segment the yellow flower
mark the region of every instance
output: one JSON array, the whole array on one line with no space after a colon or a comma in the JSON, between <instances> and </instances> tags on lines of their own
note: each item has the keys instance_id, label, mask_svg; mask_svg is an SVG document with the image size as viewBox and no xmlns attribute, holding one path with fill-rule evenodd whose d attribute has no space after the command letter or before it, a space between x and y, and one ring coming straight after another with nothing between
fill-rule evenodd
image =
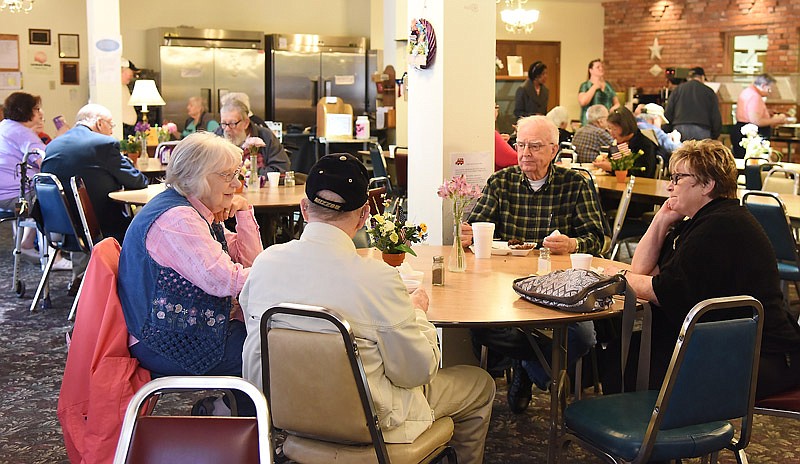
<instances>
[{"instance_id":1,"label":"yellow flower","mask_svg":"<svg viewBox=\"0 0 800 464\"><path fill-rule=\"evenodd\" d=\"M392 232L389 236L390 241L393 243L398 243L399 237L397 233L396 232Z\"/></svg>"},{"instance_id":2,"label":"yellow flower","mask_svg":"<svg viewBox=\"0 0 800 464\"><path fill-rule=\"evenodd\" d=\"M385 220L384 216L382 215L378 215L374 216L375 220L380 224L383 224Z\"/></svg>"},{"instance_id":3,"label":"yellow flower","mask_svg":"<svg viewBox=\"0 0 800 464\"><path fill-rule=\"evenodd\" d=\"M420 223L419 227L422 232L423 233L427 233L427 227L425 223Z\"/></svg>"}]
</instances>

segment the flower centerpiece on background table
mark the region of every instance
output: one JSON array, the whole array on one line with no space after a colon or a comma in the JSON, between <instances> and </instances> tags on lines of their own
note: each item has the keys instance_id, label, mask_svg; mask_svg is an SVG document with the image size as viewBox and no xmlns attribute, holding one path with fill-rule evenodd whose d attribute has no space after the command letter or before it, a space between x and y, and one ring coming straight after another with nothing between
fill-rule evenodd
<instances>
[{"instance_id":1,"label":"flower centerpiece on background table","mask_svg":"<svg viewBox=\"0 0 800 464\"><path fill-rule=\"evenodd\" d=\"M263 159L260 154L260 149L266 146L264 141L258 137L247 137L242 147L247 158L244 161L244 167L243 172L246 171L245 177L247 181L246 184L248 190L258 190L261 186L259 170L263 165Z\"/></svg>"},{"instance_id":2,"label":"flower centerpiece on background table","mask_svg":"<svg viewBox=\"0 0 800 464\"><path fill-rule=\"evenodd\" d=\"M636 152L632 152L627 143L622 143L618 145L618 151L610 155L609 160L611 167L614 171L618 181L624 182L629 171L641 171L645 169L642 167L633 167L636 160L644 154L641 149Z\"/></svg>"},{"instance_id":3,"label":"flower centerpiece on background table","mask_svg":"<svg viewBox=\"0 0 800 464\"><path fill-rule=\"evenodd\" d=\"M759 135L758 130L758 126L754 124L745 124L741 129L741 133L743 137L739 145L745 149L745 157L750 158L754 157L759 158L766 158L770 161L780 162L782 156L781 152L775 150L770 146L770 142Z\"/></svg>"},{"instance_id":4,"label":"flower centerpiece on background table","mask_svg":"<svg viewBox=\"0 0 800 464\"><path fill-rule=\"evenodd\" d=\"M393 210L389 209L390 204L387 200L384 204L385 209L383 213L371 216L367 223L367 232L371 245L381 251L383 260L392 266L398 266L403 262L406 252L416 256L410 245L425 240L427 236L427 227L425 223L415 224L407 220L407 215L399 204Z\"/></svg>"},{"instance_id":5,"label":"flower centerpiece on background table","mask_svg":"<svg viewBox=\"0 0 800 464\"><path fill-rule=\"evenodd\" d=\"M139 157L141 150L141 142L135 135L130 135L125 139L120 140L120 151L126 154L133 163L135 164Z\"/></svg>"},{"instance_id":6,"label":"flower centerpiece on background table","mask_svg":"<svg viewBox=\"0 0 800 464\"><path fill-rule=\"evenodd\" d=\"M465 252L461 243L461 225L465 208L474 200L481 196L481 189L476 185L470 185L463 174L446 181L438 188L437 193L440 198L448 198L452 201L454 229L453 234L453 250L448 261L448 269L453 272L464 272L466 268Z\"/></svg>"},{"instance_id":7,"label":"flower centerpiece on background table","mask_svg":"<svg viewBox=\"0 0 800 464\"><path fill-rule=\"evenodd\" d=\"M146 122L140 121L134 126L135 136L140 142L140 151L141 157L148 157L147 150L147 141L148 133L150 129L150 125Z\"/></svg>"}]
</instances>

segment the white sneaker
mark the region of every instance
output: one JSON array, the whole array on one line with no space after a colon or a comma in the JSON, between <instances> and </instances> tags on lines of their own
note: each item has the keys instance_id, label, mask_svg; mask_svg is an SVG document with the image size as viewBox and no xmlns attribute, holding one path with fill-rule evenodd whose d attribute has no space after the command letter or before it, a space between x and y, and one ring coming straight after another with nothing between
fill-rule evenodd
<instances>
[{"instance_id":1,"label":"white sneaker","mask_svg":"<svg viewBox=\"0 0 800 464\"><path fill-rule=\"evenodd\" d=\"M36 264L40 263L40 253L33 248L20 248L20 257L26 261Z\"/></svg>"},{"instance_id":2,"label":"white sneaker","mask_svg":"<svg viewBox=\"0 0 800 464\"><path fill-rule=\"evenodd\" d=\"M72 262L64 258L61 258L54 263L51 269L53 271L72 271Z\"/></svg>"}]
</instances>

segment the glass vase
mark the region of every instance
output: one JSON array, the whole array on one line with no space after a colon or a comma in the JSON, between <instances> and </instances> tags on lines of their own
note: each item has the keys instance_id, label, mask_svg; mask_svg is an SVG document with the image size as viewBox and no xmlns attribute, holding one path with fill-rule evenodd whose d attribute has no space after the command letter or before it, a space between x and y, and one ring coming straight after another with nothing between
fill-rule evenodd
<instances>
[{"instance_id":1,"label":"glass vase","mask_svg":"<svg viewBox=\"0 0 800 464\"><path fill-rule=\"evenodd\" d=\"M258 175L257 160L257 155L250 154L250 174L248 178L247 187L248 191L260 191L260 176Z\"/></svg>"},{"instance_id":2,"label":"glass vase","mask_svg":"<svg viewBox=\"0 0 800 464\"><path fill-rule=\"evenodd\" d=\"M467 267L466 263L465 252L461 240L461 223L458 217L457 217L454 225L453 238L453 247L448 260L448 270L452 272L465 272Z\"/></svg>"},{"instance_id":3,"label":"glass vase","mask_svg":"<svg viewBox=\"0 0 800 464\"><path fill-rule=\"evenodd\" d=\"M147 145L147 140L144 136L140 138L141 142L141 146L140 155L141 158L148 158Z\"/></svg>"}]
</instances>

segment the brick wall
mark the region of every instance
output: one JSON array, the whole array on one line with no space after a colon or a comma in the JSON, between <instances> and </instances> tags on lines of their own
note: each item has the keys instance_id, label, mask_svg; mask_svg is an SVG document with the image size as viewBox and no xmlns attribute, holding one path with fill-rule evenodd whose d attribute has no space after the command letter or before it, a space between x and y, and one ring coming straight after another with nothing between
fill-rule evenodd
<instances>
[{"instance_id":1,"label":"brick wall","mask_svg":"<svg viewBox=\"0 0 800 464\"><path fill-rule=\"evenodd\" d=\"M605 2L604 57L606 64L606 77L619 93L625 93L628 87L641 87L644 93L656 93L667 84L662 73L654 77L648 71L655 63L663 68L703 66L710 79L717 74L730 73L723 69L725 35L729 32L767 32L769 42L765 67L766 72L778 74L800 71L798 54L800 43L800 0L658 0L629 0L614 2ZM662 48L661 59L650 59L650 47L656 36Z\"/></svg>"}]
</instances>

